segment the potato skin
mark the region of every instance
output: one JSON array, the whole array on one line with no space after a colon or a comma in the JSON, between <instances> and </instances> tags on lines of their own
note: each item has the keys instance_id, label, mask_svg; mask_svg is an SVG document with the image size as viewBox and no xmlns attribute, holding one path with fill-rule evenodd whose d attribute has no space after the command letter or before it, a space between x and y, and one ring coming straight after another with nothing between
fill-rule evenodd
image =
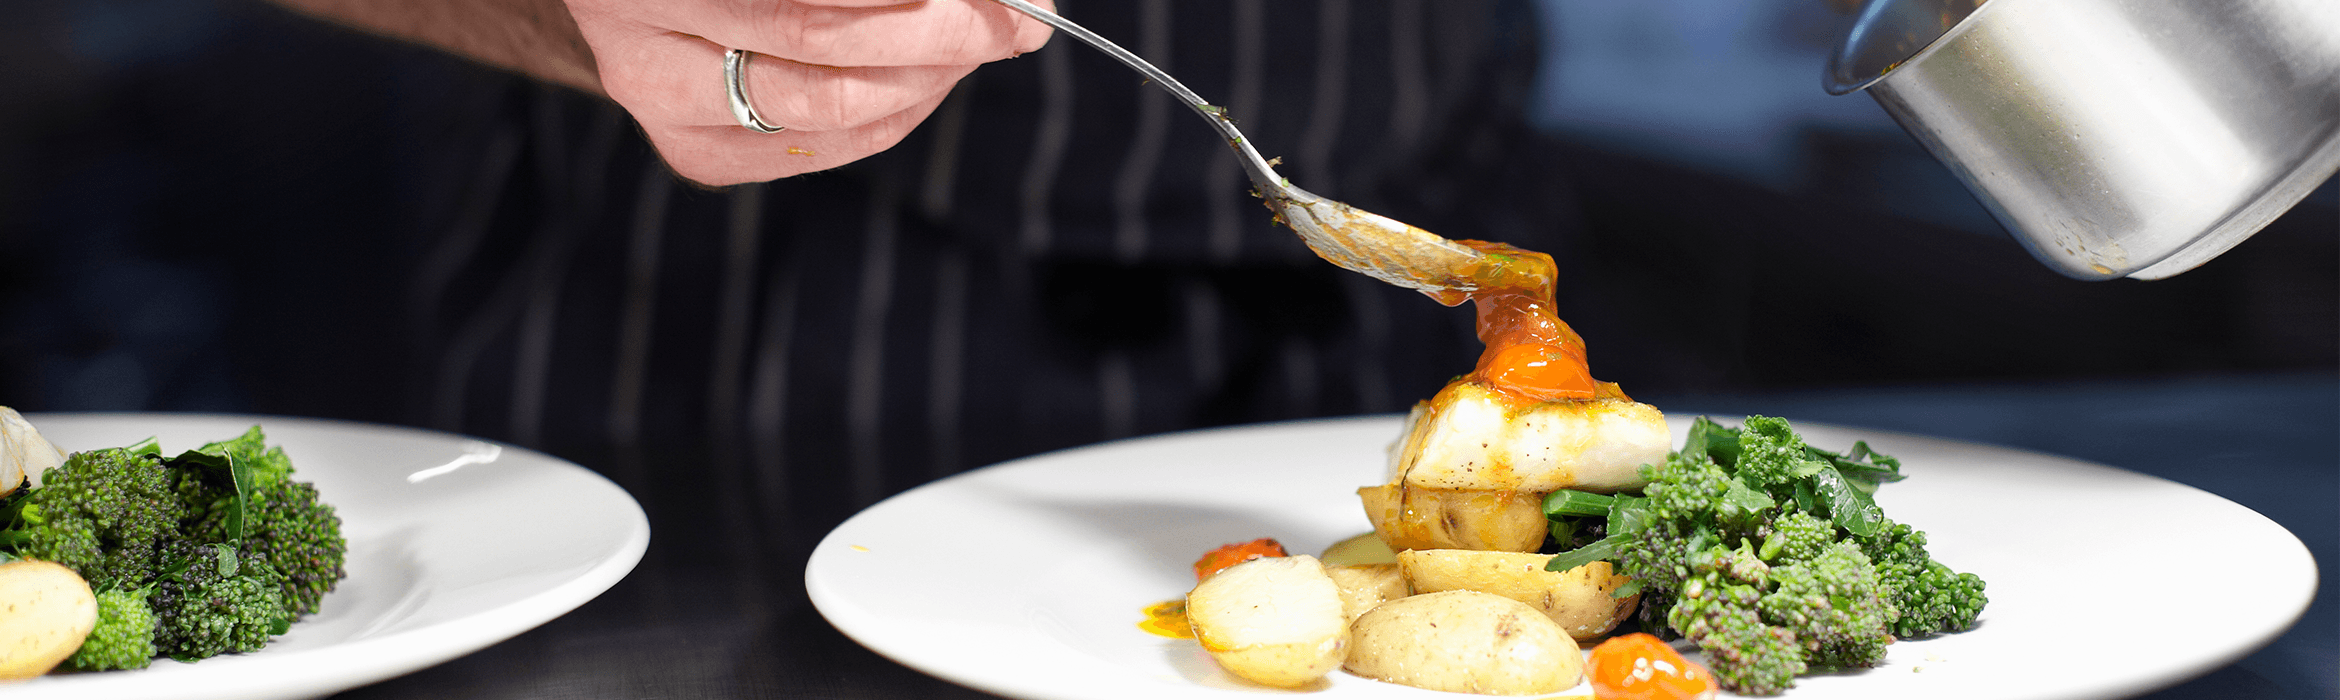
<instances>
[{"instance_id":1,"label":"potato skin","mask_svg":"<svg viewBox=\"0 0 2340 700\"><path fill-rule=\"evenodd\" d=\"M1411 596L1385 603L1363 614L1351 626L1352 646L1344 668L1358 675L1430 690L1497 695L1533 695L1555 693L1576 685L1581 678L1583 661L1579 646L1550 618L1521 602L1486 593L1458 590Z\"/></svg>"},{"instance_id":2,"label":"potato skin","mask_svg":"<svg viewBox=\"0 0 2340 700\"><path fill-rule=\"evenodd\" d=\"M1382 564L1368 564L1328 567L1327 572L1340 589L1346 619L1352 622L1365 612L1387 601L1405 597L1411 594L1411 589L1395 562Z\"/></svg>"},{"instance_id":3,"label":"potato skin","mask_svg":"<svg viewBox=\"0 0 2340 700\"><path fill-rule=\"evenodd\" d=\"M1631 579L1614 571L1610 562L1596 562L1563 572L1545 571L1550 554L1447 550L1411 550L1398 554L1399 566L1411 589L1419 593L1453 590L1475 590L1522 602L1543 612L1579 642L1604 636L1633 612L1638 595L1614 599L1610 593Z\"/></svg>"},{"instance_id":4,"label":"potato skin","mask_svg":"<svg viewBox=\"0 0 2340 700\"><path fill-rule=\"evenodd\" d=\"M1200 582L1187 596L1187 613L1198 643L1227 671L1246 680L1275 687L1298 687L1314 682L1340 666L1350 641L1341 592L1319 561L1307 555L1253 559L1225 569Z\"/></svg>"},{"instance_id":5,"label":"potato skin","mask_svg":"<svg viewBox=\"0 0 2340 700\"><path fill-rule=\"evenodd\" d=\"M43 675L77 651L95 625L98 611L94 594L84 579L67 567L48 561L23 560L0 565L0 656L0 680L20 680Z\"/></svg>"},{"instance_id":6,"label":"potato skin","mask_svg":"<svg viewBox=\"0 0 2340 700\"><path fill-rule=\"evenodd\" d=\"M1548 521L1542 510L1543 495L1529 492L1431 489L1401 483L1365 487L1358 490L1366 515L1380 538L1393 552L1414 549L1461 549L1529 552L1539 548L1548 534Z\"/></svg>"}]
</instances>

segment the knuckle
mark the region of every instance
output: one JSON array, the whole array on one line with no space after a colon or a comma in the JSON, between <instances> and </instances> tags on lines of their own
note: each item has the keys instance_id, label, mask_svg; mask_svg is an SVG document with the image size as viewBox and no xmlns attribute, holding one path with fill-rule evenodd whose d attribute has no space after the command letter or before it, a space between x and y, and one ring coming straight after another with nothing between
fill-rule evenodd
<instances>
[{"instance_id":1,"label":"knuckle","mask_svg":"<svg viewBox=\"0 0 2340 700\"><path fill-rule=\"evenodd\" d=\"M791 59L815 63L827 63L832 61L842 46L836 11L830 8L793 5L778 16L774 33L788 49Z\"/></svg>"},{"instance_id":2,"label":"knuckle","mask_svg":"<svg viewBox=\"0 0 2340 700\"><path fill-rule=\"evenodd\" d=\"M876 95L843 70L807 66L800 69L800 80L786 94L784 111L787 126L796 130L816 132L852 128L879 116L871 113L884 108L882 95Z\"/></svg>"}]
</instances>

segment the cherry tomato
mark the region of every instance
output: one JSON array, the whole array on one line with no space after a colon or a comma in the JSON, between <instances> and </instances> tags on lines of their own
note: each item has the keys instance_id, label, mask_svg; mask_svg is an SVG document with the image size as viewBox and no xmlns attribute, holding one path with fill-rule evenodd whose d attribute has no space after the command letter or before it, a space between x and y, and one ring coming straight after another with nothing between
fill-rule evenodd
<instances>
[{"instance_id":1,"label":"cherry tomato","mask_svg":"<svg viewBox=\"0 0 2340 700\"><path fill-rule=\"evenodd\" d=\"M1717 683L1709 671L1702 666L1688 661L1664 642L1649 634L1635 633L1615 637L1595 647L1588 661L1588 672L1597 699L1604 700L1696 700L1712 698L1717 694Z\"/></svg>"},{"instance_id":2,"label":"cherry tomato","mask_svg":"<svg viewBox=\"0 0 2340 700\"><path fill-rule=\"evenodd\" d=\"M1194 564L1198 581L1228 567L1257 558L1287 556L1287 552L1280 543L1271 538L1262 538L1249 542L1228 544L1208 552Z\"/></svg>"}]
</instances>

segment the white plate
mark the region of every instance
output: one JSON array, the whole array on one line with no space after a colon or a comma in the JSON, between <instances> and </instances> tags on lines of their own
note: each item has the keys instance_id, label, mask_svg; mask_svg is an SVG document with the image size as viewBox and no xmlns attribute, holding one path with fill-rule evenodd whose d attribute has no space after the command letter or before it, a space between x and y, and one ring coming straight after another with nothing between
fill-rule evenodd
<instances>
[{"instance_id":1,"label":"white plate","mask_svg":"<svg viewBox=\"0 0 2340 700\"><path fill-rule=\"evenodd\" d=\"M1131 440L1029 458L946 479L888 499L842 524L820 544L807 565L807 588L818 609L849 637L907 666L977 689L1029 700L1195 700L1286 693L1244 683L1221 672L1193 642L1156 637L1137 628L1145 605L1179 597L1193 584L1190 562L1217 545L1267 536L1307 553L1369 529L1353 489L1383 481L1384 449L1398 434L1396 417L1375 417L1222 429ZM2254 511L2195 488L2105 466L2006 449L1922 437L1798 424L1814 445L1842 449L1858 438L1903 460L1907 480L1885 486L1877 497L1889 516L1927 531L1937 559L1987 579L1990 601L1976 630L1895 644L1877 669L1802 677L1789 698L2109 698L2140 693L2212 670L2271 640L2302 615L2317 583L2314 561L2297 537ZM1335 673L1324 688L1304 692L1330 699L1456 697ZM1677 445L1687 422L1674 420Z\"/></svg>"},{"instance_id":2,"label":"white plate","mask_svg":"<svg viewBox=\"0 0 2340 700\"><path fill-rule=\"evenodd\" d=\"M278 417L153 414L33 414L27 418L51 441L68 450L124 446L152 435L168 455L234 436L256 424L292 458L298 479L311 481L344 521L348 576L323 600L319 613L304 618L262 651L183 664L163 659L145 670L49 676L0 688L5 698L172 698L181 700L317 697L425 668L505 640L573 610L621 580L641 558L649 541L648 522L638 505L620 487L576 465L532 451L442 433L367 424Z\"/></svg>"}]
</instances>

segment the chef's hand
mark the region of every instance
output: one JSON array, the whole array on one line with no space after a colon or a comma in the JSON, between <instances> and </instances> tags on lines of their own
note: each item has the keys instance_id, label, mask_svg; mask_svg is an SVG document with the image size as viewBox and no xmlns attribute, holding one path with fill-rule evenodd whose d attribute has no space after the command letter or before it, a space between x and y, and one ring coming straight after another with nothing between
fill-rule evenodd
<instances>
[{"instance_id":1,"label":"chef's hand","mask_svg":"<svg viewBox=\"0 0 2340 700\"><path fill-rule=\"evenodd\" d=\"M288 8L372 32L423 44L612 98L631 112L678 175L713 186L762 181L838 166L891 147L928 115L959 79L979 64L1039 49L1051 30L990 0L398 0L272 0ZM751 50L746 90L764 121L788 131L761 135L740 126L730 111L723 75L726 48Z\"/></svg>"},{"instance_id":2,"label":"chef's hand","mask_svg":"<svg viewBox=\"0 0 2340 700\"><path fill-rule=\"evenodd\" d=\"M630 111L670 166L683 177L712 186L764 181L838 166L890 148L933 111L957 81L981 64L1039 49L1051 34L1047 26L988 0L565 0L598 66L600 83L608 96ZM722 74L728 47L754 52L748 63L745 91L763 121L787 130L769 135L741 127L731 111Z\"/></svg>"}]
</instances>

